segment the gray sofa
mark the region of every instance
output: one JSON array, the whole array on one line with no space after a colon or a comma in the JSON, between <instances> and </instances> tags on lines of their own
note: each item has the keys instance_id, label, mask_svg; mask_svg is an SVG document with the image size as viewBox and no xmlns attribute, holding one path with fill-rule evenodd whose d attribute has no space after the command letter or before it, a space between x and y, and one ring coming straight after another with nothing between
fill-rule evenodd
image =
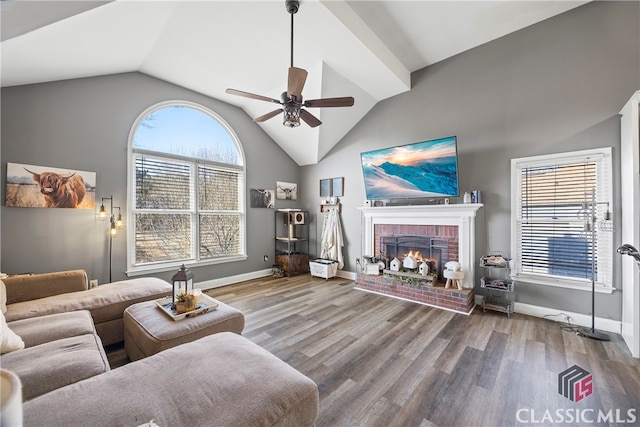
<instances>
[{"instance_id":1,"label":"gray sofa","mask_svg":"<svg viewBox=\"0 0 640 427\"><path fill-rule=\"evenodd\" d=\"M90 289L85 270L73 270L51 273L12 276L2 280L6 288L7 310L4 317L9 322L52 314L83 310L88 310L91 314L97 332L104 346L124 342L123 312L129 306L139 302L158 299L171 294L172 286L167 282L157 278L138 278L101 285Z\"/></svg>"},{"instance_id":2,"label":"gray sofa","mask_svg":"<svg viewBox=\"0 0 640 427\"><path fill-rule=\"evenodd\" d=\"M318 411L318 389L313 381L267 351L243 337L231 332L222 332L171 348L151 356L40 396L25 403L23 407L24 426L65 426L138 426L153 420L158 426L264 426L301 427L314 425Z\"/></svg>"},{"instance_id":3,"label":"gray sofa","mask_svg":"<svg viewBox=\"0 0 640 427\"><path fill-rule=\"evenodd\" d=\"M23 340L25 348L2 354L0 360L3 368L15 373L22 383L22 400L26 401L59 388L108 371L110 367L101 341L96 332L90 313L85 310L54 314L8 322L9 328Z\"/></svg>"},{"instance_id":4,"label":"gray sofa","mask_svg":"<svg viewBox=\"0 0 640 427\"><path fill-rule=\"evenodd\" d=\"M136 426L153 421L161 426L198 425L314 426L318 411L318 388L314 382L265 350L236 333L222 332L185 343L115 369L110 369L103 347L100 332L111 342L118 342L123 335L122 318L124 309L137 302L170 294L170 285L157 279L137 279L105 285L92 289L86 289L86 274L79 270L50 278L49 287L57 289L56 295L43 283L5 279L7 304L5 314L8 327L24 341L25 347L0 356L2 368L16 373L22 382L24 426L100 426L127 425ZM70 292L59 293L61 287Z\"/></svg>"}]
</instances>

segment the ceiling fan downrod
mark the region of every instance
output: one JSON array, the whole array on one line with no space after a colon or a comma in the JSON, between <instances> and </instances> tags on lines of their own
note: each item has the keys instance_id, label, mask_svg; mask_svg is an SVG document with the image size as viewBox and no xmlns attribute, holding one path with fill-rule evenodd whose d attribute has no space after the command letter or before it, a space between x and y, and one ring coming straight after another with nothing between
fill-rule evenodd
<instances>
[{"instance_id":1,"label":"ceiling fan downrod","mask_svg":"<svg viewBox=\"0 0 640 427\"><path fill-rule=\"evenodd\" d=\"M293 57L294 49L293 45L294 41L294 14L298 12L299 6L299 0L286 0L285 5L288 13L290 14L291 18L290 46L290 66L293 67Z\"/></svg>"}]
</instances>

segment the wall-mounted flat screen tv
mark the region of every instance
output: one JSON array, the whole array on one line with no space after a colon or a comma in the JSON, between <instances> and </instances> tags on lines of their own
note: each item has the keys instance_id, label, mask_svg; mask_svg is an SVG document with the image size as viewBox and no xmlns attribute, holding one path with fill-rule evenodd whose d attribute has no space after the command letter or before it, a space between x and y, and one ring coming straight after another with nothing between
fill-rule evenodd
<instances>
[{"instance_id":1,"label":"wall-mounted flat screen tv","mask_svg":"<svg viewBox=\"0 0 640 427\"><path fill-rule=\"evenodd\" d=\"M363 171L366 195L367 200L403 199L408 198L425 198L454 197L459 196L457 158L457 138L453 136L445 138L421 142L366 152L361 153L361 160Z\"/></svg>"}]
</instances>

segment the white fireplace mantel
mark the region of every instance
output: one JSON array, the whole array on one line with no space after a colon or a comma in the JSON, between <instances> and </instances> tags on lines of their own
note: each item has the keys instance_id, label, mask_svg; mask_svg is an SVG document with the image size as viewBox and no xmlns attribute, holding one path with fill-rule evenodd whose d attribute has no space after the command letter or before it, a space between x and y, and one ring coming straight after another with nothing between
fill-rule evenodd
<instances>
[{"instance_id":1,"label":"white fireplace mantel","mask_svg":"<svg viewBox=\"0 0 640 427\"><path fill-rule=\"evenodd\" d=\"M357 208L361 211L363 230L362 255L374 255L374 225L394 224L421 225L449 225L458 227L459 260L466 277L461 281L464 288L474 288L475 267L478 263L475 254L475 222L476 214L483 204L444 204L439 205L386 206L382 207L365 207Z\"/></svg>"}]
</instances>

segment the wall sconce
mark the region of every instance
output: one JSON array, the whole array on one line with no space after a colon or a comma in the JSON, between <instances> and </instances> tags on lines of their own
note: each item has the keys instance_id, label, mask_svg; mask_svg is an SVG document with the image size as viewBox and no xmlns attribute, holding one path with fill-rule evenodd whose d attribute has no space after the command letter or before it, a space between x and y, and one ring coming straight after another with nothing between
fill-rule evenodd
<instances>
[{"instance_id":1,"label":"wall sconce","mask_svg":"<svg viewBox=\"0 0 640 427\"><path fill-rule=\"evenodd\" d=\"M113 205L113 196L108 197L103 197L101 200L101 205L98 214L98 220L109 220L109 233L108 231L109 239L109 284L112 280L112 239L118 235L118 230L124 228L124 221L121 214L121 207ZM105 208L104 201L109 201L110 207L108 213ZM118 216L114 216L114 209L118 209Z\"/></svg>"}]
</instances>

